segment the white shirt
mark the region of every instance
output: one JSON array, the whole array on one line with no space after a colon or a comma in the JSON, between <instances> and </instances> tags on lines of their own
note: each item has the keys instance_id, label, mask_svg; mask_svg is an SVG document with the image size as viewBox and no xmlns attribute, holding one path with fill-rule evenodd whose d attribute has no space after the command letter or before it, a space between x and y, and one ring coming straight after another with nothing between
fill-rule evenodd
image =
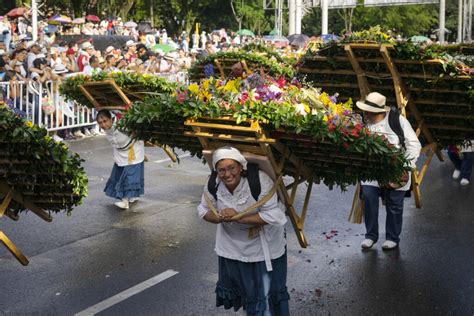
<instances>
[{"instance_id":1,"label":"white shirt","mask_svg":"<svg viewBox=\"0 0 474 316\"><path fill-rule=\"evenodd\" d=\"M400 124L404 133L405 141L405 145L406 149L405 156L410 162L410 168L416 168L416 162L420 154L421 149L421 145L415 132L406 118L400 115ZM388 120L389 114L391 112L387 112L385 118L379 122L375 124L368 124L368 129L372 132L384 135L387 137L389 143L395 145L396 148L401 148L400 142L398 137L394 131L390 128ZM410 173L409 180L406 185L396 190L406 191L410 189L411 183L411 175ZM364 181L361 185L368 185L372 186L379 187L378 182L376 181Z\"/></svg>"},{"instance_id":2,"label":"white shirt","mask_svg":"<svg viewBox=\"0 0 474 316\"><path fill-rule=\"evenodd\" d=\"M255 236L249 237L249 228L256 226L234 222L217 224L215 250L218 256L243 262L257 262L265 260L264 249L263 243L261 239L264 238L269 250L270 258L274 259L278 258L284 254L286 242L284 234L284 226L287 221L285 213L278 203L277 197L276 193L270 200L254 212L258 212L259 216L269 225L260 226L263 228L261 235L255 233ZM222 182L218 187L217 194L217 204L214 198L208 191L207 182L204 191L209 197L218 211L227 208L234 208L237 212L241 212L248 207L256 203L252 195L247 179L242 177L240 182L232 194L228 190ZM272 188L273 182L268 175L261 171L259 173L261 188L260 198L264 197ZM199 216L203 218L209 210L203 194L201 203L198 207Z\"/></svg>"},{"instance_id":3,"label":"white shirt","mask_svg":"<svg viewBox=\"0 0 474 316\"><path fill-rule=\"evenodd\" d=\"M140 163L144 161L144 141L131 141L130 137L124 134L117 129L116 129L115 124L109 130L105 130L106 136L112 146L114 150L114 160L117 165L121 167ZM135 159L129 163L129 154L132 147L134 151Z\"/></svg>"}]
</instances>

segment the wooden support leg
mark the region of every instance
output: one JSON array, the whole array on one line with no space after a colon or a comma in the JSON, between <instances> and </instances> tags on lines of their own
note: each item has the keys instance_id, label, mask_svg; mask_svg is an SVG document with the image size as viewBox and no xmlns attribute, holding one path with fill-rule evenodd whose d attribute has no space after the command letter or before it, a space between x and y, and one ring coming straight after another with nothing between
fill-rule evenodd
<instances>
[{"instance_id":1,"label":"wooden support leg","mask_svg":"<svg viewBox=\"0 0 474 316\"><path fill-rule=\"evenodd\" d=\"M29 263L29 261L23 254L13 243L1 230L0 233L0 240L4 245L12 254L22 265L27 266Z\"/></svg>"},{"instance_id":2,"label":"wooden support leg","mask_svg":"<svg viewBox=\"0 0 474 316\"><path fill-rule=\"evenodd\" d=\"M415 202L416 209L417 208L421 208L422 205L420 187L420 182L417 169L412 172L412 186Z\"/></svg>"}]
</instances>

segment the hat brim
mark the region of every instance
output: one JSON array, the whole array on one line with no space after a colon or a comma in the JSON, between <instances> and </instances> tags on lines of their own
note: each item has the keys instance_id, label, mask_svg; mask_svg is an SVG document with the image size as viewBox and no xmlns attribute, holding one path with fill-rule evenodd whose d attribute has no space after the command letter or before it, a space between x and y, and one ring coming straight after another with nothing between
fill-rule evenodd
<instances>
[{"instance_id":1,"label":"hat brim","mask_svg":"<svg viewBox=\"0 0 474 316\"><path fill-rule=\"evenodd\" d=\"M366 104L362 101L357 101L356 104L357 107L363 111L375 113L379 113L388 112L390 111L390 107L385 105L384 108L379 108Z\"/></svg>"}]
</instances>

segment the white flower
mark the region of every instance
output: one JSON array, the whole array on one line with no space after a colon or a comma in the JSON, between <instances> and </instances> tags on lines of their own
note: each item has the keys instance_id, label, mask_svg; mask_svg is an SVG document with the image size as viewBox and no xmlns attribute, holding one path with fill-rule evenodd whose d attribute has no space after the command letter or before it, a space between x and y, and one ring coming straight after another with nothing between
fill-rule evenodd
<instances>
[{"instance_id":1,"label":"white flower","mask_svg":"<svg viewBox=\"0 0 474 316\"><path fill-rule=\"evenodd\" d=\"M305 105L301 103L295 105L295 113L299 115L306 116L307 114L307 113L305 109Z\"/></svg>"},{"instance_id":2,"label":"white flower","mask_svg":"<svg viewBox=\"0 0 474 316\"><path fill-rule=\"evenodd\" d=\"M282 93L282 90L275 85L270 85L268 89L273 93L275 94L280 93Z\"/></svg>"}]
</instances>

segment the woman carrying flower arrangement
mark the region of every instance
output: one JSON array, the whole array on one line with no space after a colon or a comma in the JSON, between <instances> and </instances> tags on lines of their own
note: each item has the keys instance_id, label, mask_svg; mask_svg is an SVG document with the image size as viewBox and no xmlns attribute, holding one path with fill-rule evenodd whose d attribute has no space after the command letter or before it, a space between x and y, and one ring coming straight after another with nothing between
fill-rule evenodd
<instances>
[{"instance_id":1,"label":"woman carrying flower arrangement","mask_svg":"<svg viewBox=\"0 0 474 316\"><path fill-rule=\"evenodd\" d=\"M247 161L237 149L230 147L221 147L214 152L212 162L217 175L215 198L209 191L208 185L205 186L201 203L198 207L199 216L208 222L217 224L217 228L215 250L218 256L219 276L216 288L216 306L224 305L225 310L233 307L236 312L242 307L248 315L289 315L289 296L286 286L287 263L285 230L284 226L287 220L284 211L279 206L276 195L273 190L274 183L266 173L258 171L261 188L260 200L271 197L258 208L238 218L235 216L257 203L252 194L246 173L247 169Z\"/></svg>"},{"instance_id":2,"label":"woman carrying flower arrangement","mask_svg":"<svg viewBox=\"0 0 474 316\"><path fill-rule=\"evenodd\" d=\"M137 201L140 195L144 195L144 142L135 140L119 131L115 126L116 121L112 117L110 111L102 109L98 113L96 119L99 126L105 131L106 135L114 150L114 164L111 175L106 184L104 191L107 196L122 200L113 204L122 209L129 209L129 204Z\"/></svg>"}]
</instances>

